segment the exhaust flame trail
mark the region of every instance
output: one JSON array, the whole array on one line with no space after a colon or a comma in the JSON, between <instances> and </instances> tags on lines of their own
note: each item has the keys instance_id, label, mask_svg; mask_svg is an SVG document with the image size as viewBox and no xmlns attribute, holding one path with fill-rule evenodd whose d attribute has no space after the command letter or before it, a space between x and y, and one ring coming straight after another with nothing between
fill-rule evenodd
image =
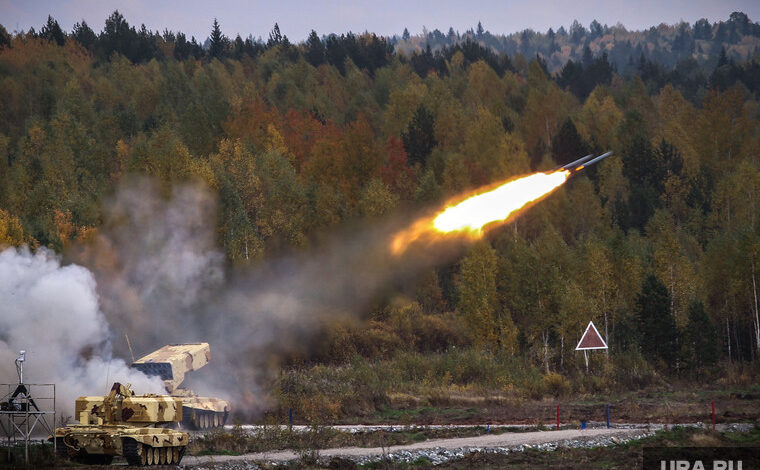
<instances>
[{"instance_id":1,"label":"exhaust flame trail","mask_svg":"<svg viewBox=\"0 0 760 470\"><path fill-rule=\"evenodd\" d=\"M433 216L422 219L395 235L391 244L391 250L394 255L402 254L412 242L423 239L431 239L444 235L467 236L471 238L478 238L482 236L484 227L495 222L505 223L520 209L550 193L566 181L572 170L561 170L552 172L542 172L516 179L485 191L481 189L477 193L454 204L449 204Z\"/></svg>"}]
</instances>

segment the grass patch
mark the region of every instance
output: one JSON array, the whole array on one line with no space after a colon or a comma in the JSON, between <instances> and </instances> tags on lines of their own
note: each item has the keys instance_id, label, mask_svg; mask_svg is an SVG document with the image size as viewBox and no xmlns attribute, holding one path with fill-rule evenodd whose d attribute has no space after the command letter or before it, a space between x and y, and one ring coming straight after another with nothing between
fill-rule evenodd
<instances>
[{"instance_id":1,"label":"grass patch","mask_svg":"<svg viewBox=\"0 0 760 470\"><path fill-rule=\"evenodd\" d=\"M0 446L0 469L6 469L52 467L58 464L58 466L70 466L75 465L68 461L63 461L57 462L52 444L31 443L29 447L29 467L25 467L24 462L24 455L25 449L23 445L12 446L9 453L8 446Z\"/></svg>"}]
</instances>

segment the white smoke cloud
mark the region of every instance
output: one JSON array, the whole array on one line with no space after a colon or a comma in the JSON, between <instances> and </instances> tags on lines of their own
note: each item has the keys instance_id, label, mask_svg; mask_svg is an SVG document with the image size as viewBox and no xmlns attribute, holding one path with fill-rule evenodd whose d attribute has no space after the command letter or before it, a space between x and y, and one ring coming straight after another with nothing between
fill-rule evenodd
<instances>
[{"instance_id":1,"label":"white smoke cloud","mask_svg":"<svg viewBox=\"0 0 760 470\"><path fill-rule=\"evenodd\" d=\"M72 264L63 266L58 256L43 247L32 253L26 248L8 248L0 253L0 383L17 383L17 376L14 361L20 349L26 350L24 377L25 383L55 383L57 399L56 408L65 414L72 415L75 397L86 395L103 395L110 387L110 382L132 383L133 389L139 393L157 393L163 390L162 382L131 369L123 360L112 357L110 345L111 331L99 305L95 281L91 272L82 266Z\"/></svg>"},{"instance_id":2,"label":"white smoke cloud","mask_svg":"<svg viewBox=\"0 0 760 470\"><path fill-rule=\"evenodd\" d=\"M145 178L130 178L106 205L105 220L93 242L69 253L79 264L89 267L97 281L97 291L100 295L102 311L119 337L113 344L115 352L122 357L131 357L124 336L129 336L136 359L166 344L205 341L203 332L196 328L198 308L224 281L223 266L224 256L216 247L215 235L216 211L216 198L204 185L188 183L174 187L170 194L164 194L152 180Z\"/></svg>"},{"instance_id":3,"label":"white smoke cloud","mask_svg":"<svg viewBox=\"0 0 760 470\"><path fill-rule=\"evenodd\" d=\"M388 286L413 283L420 268L439 262L443 252L398 260L390 259L387 250L392 225L374 225L333 236L309 249L262 261L246 269L224 270L224 257L216 243L216 195L205 186L194 183L179 185L167 193L147 178L133 178L120 187L105 207L105 218L93 242L75 247L65 254L77 263L64 266L51 251L6 250L0 257L0 299L11 299L6 305L0 304L0 379L15 381L13 361L20 349L29 350L28 381L55 382L70 395L62 399L68 407L78 395L105 393L110 352L120 358L140 357L167 344L206 341L211 345L211 365L186 376L185 386L201 394L230 400L234 413L246 420L273 403L266 393L278 368L280 359L292 352L306 352L320 341L318 334L331 319L364 314ZM132 382L138 392L164 393L162 384L129 370L123 359L111 359L110 381ZM125 334L129 337L133 352L128 349Z\"/></svg>"}]
</instances>

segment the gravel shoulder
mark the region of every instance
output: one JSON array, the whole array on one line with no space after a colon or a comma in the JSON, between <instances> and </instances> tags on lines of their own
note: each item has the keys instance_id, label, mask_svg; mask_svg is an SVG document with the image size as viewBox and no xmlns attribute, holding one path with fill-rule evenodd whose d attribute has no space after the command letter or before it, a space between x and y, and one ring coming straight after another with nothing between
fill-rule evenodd
<instances>
[{"instance_id":1,"label":"gravel shoulder","mask_svg":"<svg viewBox=\"0 0 760 470\"><path fill-rule=\"evenodd\" d=\"M366 457L379 456L401 452L412 452L430 449L447 449L451 450L470 449L480 449L512 447L523 445L536 445L566 441L584 440L605 437L609 438L614 437L625 438L641 433L641 429L603 429L572 429L549 431L540 431L516 433L490 434L471 437L440 439L429 440L413 444L394 446L384 448L378 447L371 448L349 447L319 450L319 457L324 458L340 457L353 459ZM255 453L233 456L220 455L210 456L184 456L183 465L190 466L231 461L250 461L283 462L299 458L299 454L289 450Z\"/></svg>"}]
</instances>

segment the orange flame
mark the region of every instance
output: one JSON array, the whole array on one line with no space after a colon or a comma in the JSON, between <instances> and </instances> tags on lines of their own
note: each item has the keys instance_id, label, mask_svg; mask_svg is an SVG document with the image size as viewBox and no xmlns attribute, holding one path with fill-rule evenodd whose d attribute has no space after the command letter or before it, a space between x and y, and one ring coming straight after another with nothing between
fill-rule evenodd
<instances>
[{"instance_id":1,"label":"orange flame","mask_svg":"<svg viewBox=\"0 0 760 470\"><path fill-rule=\"evenodd\" d=\"M431 217L423 218L395 235L391 244L391 252L396 255L401 254L412 243L421 239L445 235L467 236L474 239L482 236L486 226L495 222L505 223L522 208L548 194L563 184L571 173L566 170L536 173L504 183L493 189L477 190L475 194L453 204L447 204L445 208Z\"/></svg>"}]
</instances>

